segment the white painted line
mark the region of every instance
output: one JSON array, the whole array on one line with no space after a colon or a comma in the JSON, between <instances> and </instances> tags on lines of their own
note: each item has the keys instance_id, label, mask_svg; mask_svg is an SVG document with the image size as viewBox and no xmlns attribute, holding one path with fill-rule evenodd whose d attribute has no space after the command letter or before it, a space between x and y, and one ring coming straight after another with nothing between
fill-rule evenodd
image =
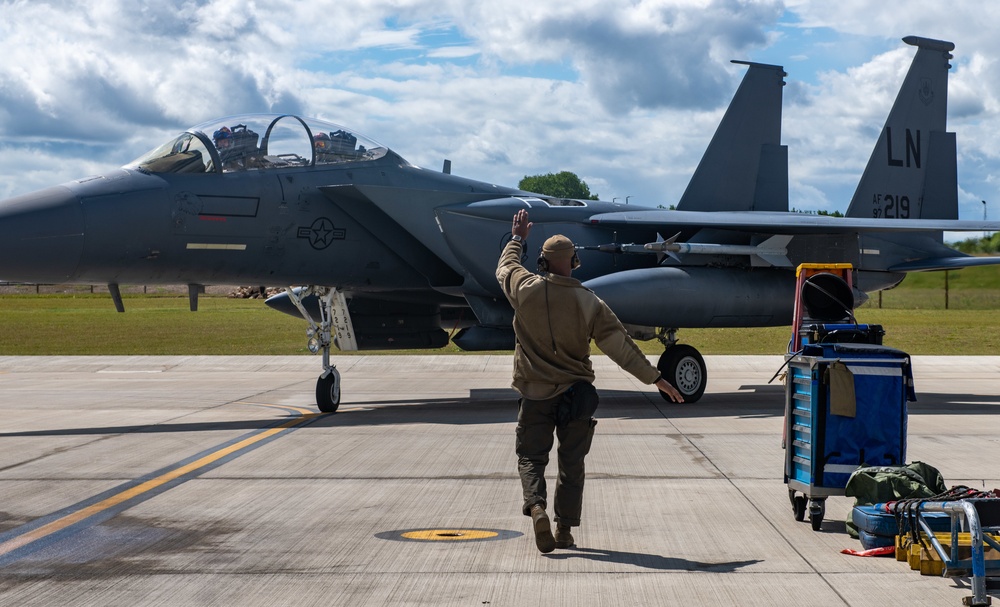
<instances>
[{"instance_id":1,"label":"white painted line","mask_svg":"<svg viewBox=\"0 0 1000 607\"><path fill-rule=\"evenodd\" d=\"M191 250L222 250L245 251L248 245L244 244L225 244L203 243L187 243L186 249Z\"/></svg>"}]
</instances>

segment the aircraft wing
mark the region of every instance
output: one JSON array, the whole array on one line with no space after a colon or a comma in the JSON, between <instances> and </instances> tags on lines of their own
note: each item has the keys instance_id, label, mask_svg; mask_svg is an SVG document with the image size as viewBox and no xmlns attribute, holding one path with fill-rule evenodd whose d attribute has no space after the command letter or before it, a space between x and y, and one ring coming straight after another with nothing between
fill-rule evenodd
<instances>
[{"instance_id":1,"label":"aircraft wing","mask_svg":"<svg viewBox=\"0 0 1000 607\"><path fill-rule=\"evenodd\" d=\"M794 213L744 212L706 212L663 210L641 210L597 214L590 217L590 224L612 227L621 225L648 226L666 234L672 230L696 228L750 231L759 233L796 235L811 234L837 234L879 232L1000 231L1000 221L982 221L926 219L867 218L839 217Z\"/></svg>"}]
</instances>

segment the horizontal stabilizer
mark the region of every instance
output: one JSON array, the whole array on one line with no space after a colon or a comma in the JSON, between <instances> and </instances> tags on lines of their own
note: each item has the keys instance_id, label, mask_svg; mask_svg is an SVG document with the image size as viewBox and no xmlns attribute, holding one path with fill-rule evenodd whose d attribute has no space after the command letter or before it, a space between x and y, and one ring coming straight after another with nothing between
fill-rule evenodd
<instances>
[{"instance_id":1,"label":"horizontal stabilizer","mask_svg":"<svg viewBox=\"0 0 1000 607\"><path fill-rule=\"evenodd\" d=\"M623 225L655 227L659 233L673 233L686 228L738 230L774 234L833 234L897 232L950 231L1000 231L1000 221L984 221L929 219L900 219L841 217L795 213L731 212L704 213L700 212L661 210L638 210L636 211L604 213L591 216L590 223L594 225L616 226Z\"/></svg>"},{"instance_id":2,"label":"horizontal stabilizer","mask_svg":"<svg viewBox=\"0 0 1000 607\"><path fill-rule=\"evenodd\" d=\"M951 257L922 259L898 264L887 269L891 272L908 272L950 270L991 265L1000 265L1000 256L985 257L971 256L957 256Z\"/></svg>"}]
</instances>

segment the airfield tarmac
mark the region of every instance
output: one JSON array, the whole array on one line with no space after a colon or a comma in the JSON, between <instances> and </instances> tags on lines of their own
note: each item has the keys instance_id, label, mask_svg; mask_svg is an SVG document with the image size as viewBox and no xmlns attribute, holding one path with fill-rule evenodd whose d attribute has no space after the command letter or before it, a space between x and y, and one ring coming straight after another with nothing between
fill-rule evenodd
<instances>
[{"instance_id":1,"label":"airfield tarmac","mask_svg":"<svg viewBox=\"0 0 1000 607\"><path fill-rule=\"evenodd\" d=\"M335 356L344 379L343 403L337 414L319 415L311 404L319 360L314 357L0 357L0 605L285 605L608 606L671 605L812 606L959 605L971 592L967 578L924 577L892 559L840 555L841 548L861 548L843 530L851 499L830 497L821 531L794 520L782 476L783 387L767 382L783 362L780 356L706 356L711 383L698 404L671 405L603 357L594 358L602 404L588 472L582 527L575 530L577 548L540 555L522 515L513 446L516 406L509 385L510 355ZM1000 487L1000 357L914 357L918 401L910 405L908 458L938 466L949 485Z\"/></svg>"}]
</instances>

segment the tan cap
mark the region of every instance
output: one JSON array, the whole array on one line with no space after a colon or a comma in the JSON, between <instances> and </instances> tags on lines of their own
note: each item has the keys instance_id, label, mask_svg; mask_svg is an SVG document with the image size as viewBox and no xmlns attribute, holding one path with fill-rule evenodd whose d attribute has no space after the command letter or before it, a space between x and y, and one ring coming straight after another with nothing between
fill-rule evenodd
<instances>
[{"instance_id":1,"label":"tan cap","mask_svg":"<svg viewBox=\"0 0 1000 607\"><path fill-rule=\"evenodd\" d=\"M550 260L569 259L575 254L575 247L573 242L564 235L558 234L547 239L543 244L542 249L542 253L545 258Z\"/></svg>"}]
</instances>

